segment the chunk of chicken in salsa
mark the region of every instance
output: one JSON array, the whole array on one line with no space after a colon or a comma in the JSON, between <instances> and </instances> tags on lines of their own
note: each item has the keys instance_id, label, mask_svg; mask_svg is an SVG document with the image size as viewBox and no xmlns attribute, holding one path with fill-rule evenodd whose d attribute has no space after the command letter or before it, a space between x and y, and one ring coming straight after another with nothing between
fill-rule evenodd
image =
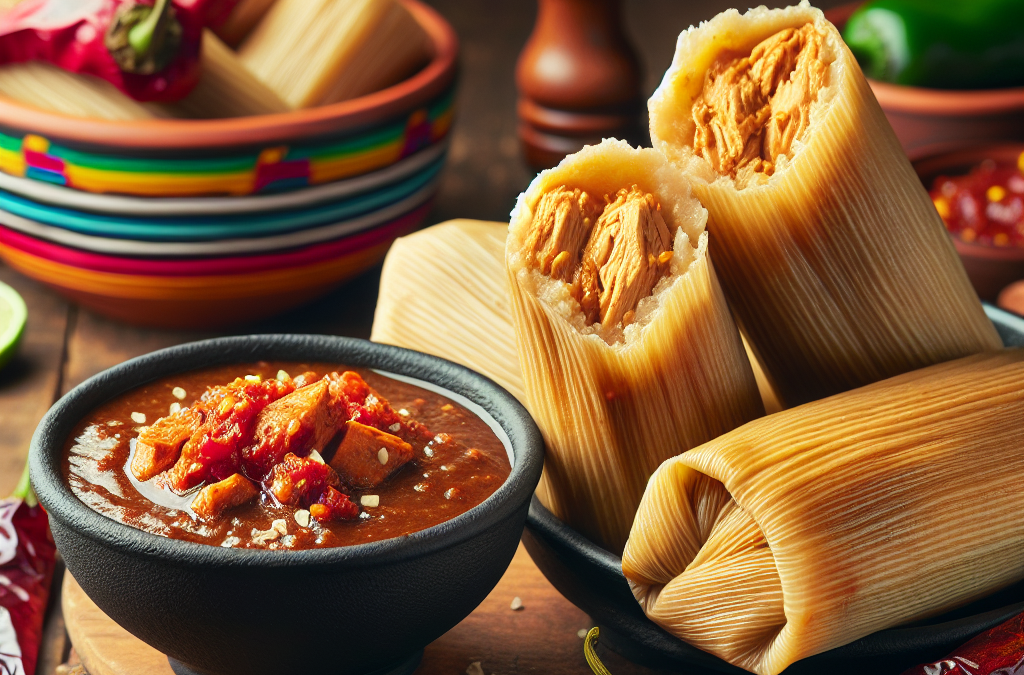
<instances>
[{"instance_id":1,"label":"chunk of chicken in salsa","mask_svg":"<svg viewBox=\"0 0 1024 675\"><path fill-rule=\"evenodd\" d=\"M321 364L263 363L248 366L238 378L239 367L221 367L152 383L105 405L81 422L66 448L66 474L73 491L91 507L115 519L154 533L213 545L265 548L304 548L345 545L406 534L444 521L483 501L507 478L510 468L504 445L481 418L439 395L368 371L358 372ZM140 419L156 420L149 426L136 426ZM290 378L285 368L302 374Z\"/></svg>"}]
</instances>

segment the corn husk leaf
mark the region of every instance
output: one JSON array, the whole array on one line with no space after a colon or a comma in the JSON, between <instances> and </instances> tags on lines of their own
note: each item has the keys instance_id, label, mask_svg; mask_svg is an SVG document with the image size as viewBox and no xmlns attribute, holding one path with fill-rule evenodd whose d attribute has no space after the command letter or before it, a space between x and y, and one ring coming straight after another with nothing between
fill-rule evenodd
<instances>
[{"instance_id":1,"label":"corn husk leaf","mask_svg":"<svg viewBox=\"0 0 1024 675\"><path fill-rule=\"evenodd\" d=\"M507 285L503 269L507 224L468 220L453 220L395 240L385 260L371 335L373 341L412 349L457 362L490 377L519 400L524 400L522 377L509 308Z\"/></svg>"},{"instance_id":2,"label":"corn husk leaf","mask_svg":"<svg viewBox=\"0 0 1024 675\"><path fill-rule=\"evenodd\" d=\"M1024 349L982 354L922 369L751 422L665 463L651 479L623 557L623 570L648 616L675 635L734 664L763 675L776 675L794 661L847 643L881 629L933 615L979 598L1024 577L1024 521L1018 515L1024 484Z\"/></svg>"},{"instance_id":3,"label":"corn husk leaf","mask_svg":"<svg viewBox=\"0 0 1024 675\"><path fill-rule=\"evenodd\" d=\"M403 80L425 64L431 54L431 44L425 32L405 6L395 0L277 0L240 47L239 54L244 64L293 108L302 108L342 101L373 92Z\"/></svg>"},{"instance_id":4,"label":"corn husk leaf","mask_svg":"<svg viewBox=\"0 0 1024 675\"><path fill-rule=\"evenodd\" d=\"M78 117L121 121L169 118L220 118L286 112L289 108L278 96L244 67L236 55L208 29L203 35L202 70L198 84L185 98L174 103L163 104L138 102L126 95L109 82L94 76L69 72L47 62L35 61L0 65L0 95L38 109Z\"/></svg>"}]
</instances>

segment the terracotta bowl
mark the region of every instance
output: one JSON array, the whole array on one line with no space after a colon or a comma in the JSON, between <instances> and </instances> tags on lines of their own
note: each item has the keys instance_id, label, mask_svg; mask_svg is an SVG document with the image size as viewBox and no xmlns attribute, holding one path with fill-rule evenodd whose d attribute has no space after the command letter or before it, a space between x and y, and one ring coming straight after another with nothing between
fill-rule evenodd
<instances>
[{"instance_id":1,"label":"terracotta bowl","mask_svg":"<svg viewBox=\"0 0 1024 675\"><path fill-rule=\"evenodd\" d=\"M1013 282L1024 278L1024 248L1015 246L999 247L965 242L954 236L953 241L971 281L980 298L987 301L995 301L1001 290ZM1024 143L982 143L966 145L959 144L923 154L912 163L926 188L930 189L935 178L940 175L950 175L965 174L974 166L987 159L1014 164L1024 149Z\"/></svg>"},{"instance_id":2,"label":"terracotta bowl","mask_svg":"<svg viewBox=\"0 0 1024 675\"><path fill-rule=\"evenodd\" d=\"M151 120L131 122L84 119L43 112L0 99L0 256L8 265L101 314L131 323L170 328L213 328L267 317L311 300L381 261L392 240L416 228L426 217L446 155L456 81L458 42L453 29L439 14L417 0L403 0L433 42L433 57L422 70L399 84L354 100L281 114L214 120Z\"/></svg>"},{"instance_id":3,"label":"terracotta bowl","mask_svg":"<svg viewBox=\"0 0 1024 675\"><path fill-rule=\"evenodd\" d=\"M488 379L461 366L425 354L349 338L303 335L261 335L218 339L178 346L128 361L89 379L58 401L39 424L29 453L32 482L49 515L54 539L71 574L96 605L121 626L168 656L177 675L269 675L285 673L330 673L340 675L406 675L414 670L424 647L462 620L485 598L503 574L517 549L532 494L539 480L543 462L543 442L536 425L519 402ZM295 551L224 548L161 537L109 519L88 507L70 491L62 471L63 448L78 421L102 403L151 380L201 368L264 359L331 362L370 368L410 379L455 399L487 421L505 441L513 468L507 481L480 505L439 525L404 536L360 545Z\"/></svg>"},{"instance_id":4,"label":"terracotta bowl","mask_svg":"<svg viewBox=\"0 0 1024 675\"><path fill-rule=\"evenodd\" d=\"M339 103L279 114L212 120L177 120L111 121L71 117L30 108L0 99L0 172L95 193L114 193L153 197L177 197L207 195L246 195L263 192L292 190L340 180L384 168L445 136L450 128L459 43L452 27L436 12L417 0L403 0L433 42L433 58L423 69L405 81L375 93Z\"/></svg>"},{"instance_id":5,"label":"terracotta bowl","mask_svg":"<svg viewBox=\"0 0 1024 675\"><path fill-rule=\"evenodd\" d=\"M896 85L868 79L870 85L902 145L912 159L928 151L929 146L955 141L979 142L1015 140L1024 141L1024 87L987 90L944 90ZM841 30L851 15L863 3L850 3L825 12L827 18Z\"/></svg>"}]
</instances>

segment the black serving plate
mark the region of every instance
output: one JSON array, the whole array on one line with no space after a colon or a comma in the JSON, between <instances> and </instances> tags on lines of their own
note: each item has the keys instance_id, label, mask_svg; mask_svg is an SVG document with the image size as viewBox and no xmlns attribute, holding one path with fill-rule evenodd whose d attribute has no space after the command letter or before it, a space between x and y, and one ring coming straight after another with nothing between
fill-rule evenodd
<instances>
[{"instance_id":1,"label":"black serving plate","mask_svg":"<svg viewBox=\"0 0 1024 675\"><path fill-rule=\"evenodd\" d=\"M621 569L621 558L597 546L555 517L534 497L530 506L523 541L531 557L550 582L570 601L588 614L601 629L600 638L605 645L630 660L649 667L680 671L695 675L717 673L742 675L745 671L679 640L647 619L632 595ZM912 624L876 632L857 641L797 662L786 670L787 675L862 673L894 674L918 663L937 660L978 633L993 627L1024 610L1024 581L949 613ZM1006 346L1024 346L1024 319L986 304L985 311L996 327Z\"/></svg>"}]
</instances>

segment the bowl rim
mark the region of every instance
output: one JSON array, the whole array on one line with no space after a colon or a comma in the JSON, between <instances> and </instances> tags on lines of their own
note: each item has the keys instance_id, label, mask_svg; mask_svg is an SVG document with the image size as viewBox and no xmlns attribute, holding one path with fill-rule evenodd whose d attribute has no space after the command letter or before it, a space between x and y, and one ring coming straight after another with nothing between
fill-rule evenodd
<instances>
[{"instance_id":1,"label":"bowl rim","mask_svg":"<svg viewBox=\"0 0 1024 675\"><path fill-rule=\"evenodd\" d=\"M32 438L29 454L31 481L51 520L100 546L165 565L220 568L354 568L390 564L425 556L472 539L527 505L540 478L545 447L539 430L522 404L488 377L457 364L431 355L351 337L295 334L261 334L217 338L174 346L131 359L91 377L59 399L43 417ZM432 383L466 398L483 408L503 428L509 439L515 461L505 482L481 504L440 524L407 535L358 545L287 551L228 548L173 539L146 532L114 520L91 509L72 492L63 479L61 468L64 444L75 425L100 404L155 379L205 367L273 360L320 360L349 366L375 369Z\"/></svg>"},{"instance_id":2,"label":"bowl rim","mask_svg":"<svg viewBox=\"0 0 1024 675\"><path fill-rule=\"evenodd\" d=\"M134 151L152 149L168 150L217 149L238 146L283 144L301 138L329 135L371 124L381 118L395 116L424 103L445 90L455 78L459 44L454 28L435 10L419 0L400 0L425 30L434 46L434 55L425 67L408 79L385 89L352 99L322 106L267 115L206 120L163 119L126 122L76 117L42 110L0 98L0 129L16 130L76 144Z\"/></svg>"},{"instance_id":3,"label":"bowl rim","mask_svg":"<svg viewBox=\"0 0 1024 675\"><path fill-rule=\"evenodd\" d=\"M968 90L938 89L894 84L866 78L880 105L887 110L909 113L924 113L954 116L968 116L996 114L1024 110L1024 87ZM824 12L826 18L840 31L854 11L865 2L859 0L834 7Z\"/></svg>"}]
</instances>

